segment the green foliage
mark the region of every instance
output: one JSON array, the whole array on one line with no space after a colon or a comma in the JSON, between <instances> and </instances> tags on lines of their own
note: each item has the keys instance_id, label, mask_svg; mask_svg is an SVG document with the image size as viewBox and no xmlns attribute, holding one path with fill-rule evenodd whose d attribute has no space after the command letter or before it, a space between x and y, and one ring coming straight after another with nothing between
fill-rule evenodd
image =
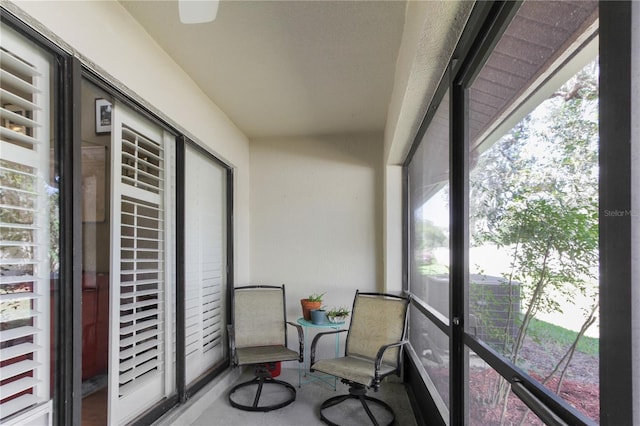
<instances>
[{"instance_id":1,"label":"green foliage","mask_svg":"<svg viewBox=\"0 0 640 426\"><path fill-rule=\"evenodd\" d=\"M434 253L434 249L448 246L448 238L443 229L435 225L430 220L416 221L416 230L415 234L418 239L416 243L417 248L416 253L417 254L416 263L419 270L423 275L431 275L448 273L448 266L439 264Z\"/></svg>"},{"instance_id":2,"label":"green foliage","mask_svg":"<svg viewBox=\"0 0 640 426\"><path fill-rule=\"evenodd\" d=\"M447 237L441 228L434 225L432 221L428 220L424 220L424 221L416 223L416 235L421 239L418 243L418 248L423 250L446 246L448 239Z\"/></svg>"},{"instance_id":3,"label":"green foliage","mask_svg":"<svg viewBox=\"0 0 640 426\"><path fill-rule=\"evenodd\" d=\"M51 272L57 272L59 268L59 235L60 231L59 214L59 190L50 186L42 178L33 176L34 170L30 167L1 159L0 165L5 171L2 175L2 184L5 188L0 194L0 204L7 207L0 210L0 222L7 224L13 224L21 226L7 226L3 228L2 239L8 242L0 251L0 258L23 259L32 259L36 257L34 251L33 244L43 242L34 240L35 233L29 226L38 226L38 212L40 208L38 204L42 199L38 194L43 193L47 194L49 229L49 243L48 252ZM28 270L30 263L26 262L21 266L13 266L13 273L34 273ZM6 270L9 268L3 265L2 270Z\"/></svg>"},{"instance_id":4,"label":"green foliage","mask_svg":"<svg viewBox=\"0 0 640 426\"><path fill-rule=\"evenodd\" d=\"M560 311L563 301L556 298L561 294L566 301L571 301L575 292L586 293L589 282L594 281L598 259L598 185L597 70L593 63L576 75L539 108L524 119L480 158L470 179L473 245L495 244L511 251L512 260L511 271L506 278L510 281L519 281L522 285L522 292L532 315L539 311Z\"/></svg>"},{"instance_id":5,"label":"green foliage","mask_svg":"<svg viewBox=\"0 0 640 426\"><path fill-rule=\"evenodd\" d=\"M307 299L308 301L315 302L322 302L323 298L323 296L327 293L320 293L322 294L314 293L310 295L309 295Z\"/></svg>"},{"instance_id":6,"label":"green foliage","mask_svg":"<svg viewBox=\"0 0 640 426\"><path fill-rule=\"evenodd\" d=\"M471 244L476 247L494 245L510 254L509 270L503 272L508 293L503 292L502 312L491 311L490 304L475 306L481 325L499 325L500 315L507 318L502 329L495 327L488 331L495 348L518 366L527 336L544 345L558 345L566 353L554 360L555 366L546 373L543 383L559 372L558 391L576 349L597 355L597 341L584 337L584 332L596 321L598 296L596 287L598 268L598 122L597 60L578 73L514 127L510 132L480 156L470 158L470 163L475 166L469 181L470 194L469 203ZM577 295L587 295L594 303L585 315L579 334L536 320L537 313L561 312L563 307L574 301ZM505 380L497 380L491 390L489 400L492 404L503 403L503 422L507 407L509 386ZM515 312L512 301L518 296L521 312ZM470 302L480 299L470 287ZM520 293L515 294L516 282Z\"/></svg>"},{"instance_id":7,"label":"green foliage","mask_svg":"<svg viewBox=\"0 0 640 426\"><path fill-rule=\"evenodd\" d=\"M344 307L339 307L335 308L336 307L332 308L327 312L327 316L332 317L340 317L349 315L350 311L348 308Z\"/></svg>"},{"instance_id":8,"label":"green foliage","mask_svg":"<svg viewBox=\"0 0 640 426\"><path fill-rule=\"evenodd\" d=\"M5 170L2 174L2 185L5 189L0 192L0 204L4 206L0 211L0 222L20 226L3 226L1 239L7 242L0 251L0 259L23 259L28 260L35 257L33 245L38 242L34 240L34 232L28 228L36 223L38 206L36 205L38 185L38 181L33 175L33 168L0 159L0 167ZM31 265L27 262L12 261L12 273L23 274L33 273ZM8 266L2 265L2 271L8 270Z\"/></svg>"},{"instance_id":9,"label":"green foliage","mask_svg":"<svg viewBox=\"0 0 640 426\"><path fill-rule=\"evenodd\" d=\"M493 344L517 366L527 335L546 344L551 341L568 348L565 356L558 360L546 380L558 371L561 365L565 365L561 378L570 362L576 342L579 350L597 353L597 342L584 337L583 333L595 320L597 304L585 318L579 334L535 320L536 313L561 312L563 307L574 302L577 295L587 295L597 301L597 293L589 294L597 280L598 254L598 125L597 61L586 67L520 122L506 135L480 156L469 160L475 167L470 176L470 233L472 246L494 245L510 253L510 269L504 272L504 280L509 287L508 302L514 297L513 284L519 283L520 305L524 312L514 312L512 303L504 303L508 320L503 330L491 330L497 337L502 333L501 344ZM504 401L503 414L506 409L507 382L497 383L491 398L494 403ZM495 320L495 314L480 305L478 315L486 323ZM507 327L515 321L518 328L514 334Z\"/></svg>"},{"instance_id":10,"label":"green foliage","mask_svg":"<svg viewBox=\"0 0 640 426\"><path fill-rule=\"evenodd\" d=\"M513 272L510 279L521 282L525 299L531 299L536 289L544 289L536 300L532 300L534 312L540 310L547 312L560 310L560 304L555 298L559 293L570 299L575 291L585 294L589 280L594 279L593 265L597 265L598 227L596 206L568 205L551 200L535 199L517 200L506 208L504 219L493 228L491 232L485 232L483 236L484 240L499 245L512 246Z\"/></svg>"},{"instance_id":11,"label":"green foliage","mask_svg":"<svg viewBox=\"0 0 640 426\"><path fill-rule=\"evenodd\" d=\"M477 164L471 176L470 189L471 212L475 229L489 231L493 226L508 218L508 209L512 204L531 199L545 199L564 203L558 207L584 204L597 209L598 158L597 95L597 71L594 64L588 66L569 81L551 98L544 102L542 107L527 116L490 149L477 159ZM483 240L475 240L474 244L480 244Z\"/></svg>"}]
</instances>

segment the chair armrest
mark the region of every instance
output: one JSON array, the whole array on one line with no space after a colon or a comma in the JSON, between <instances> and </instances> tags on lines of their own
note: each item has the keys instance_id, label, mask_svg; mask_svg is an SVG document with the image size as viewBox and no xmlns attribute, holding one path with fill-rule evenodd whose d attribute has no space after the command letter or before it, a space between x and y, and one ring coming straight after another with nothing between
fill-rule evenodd
<instances>
[{"instance_id":1,"label":"chair armrest","mask_svg":"<svg viewBox=\"0 0 640 426\"><path fill-rule=\"evenodd\" d=\"M310 370L311 372L315 371L312 368L312 367L315 361L315 354L317 342L318 342L320 338L326 335L331 335L349 331L346 329L342 329L340 330L335 330L324 332L317 333L312 342L310 352L310 362L309 364Z\"/></svg>"},{"instance_id":2,"label":"chair armrest","mask_svg":"<svg viewBox=\"0 0 640 426\"><path fill-rule=\"evenodd\" d=\"M290 325L296 328L298 333L299 349L299 361L301 364L304 360L304 335L302 327L298 324L288 321L286 321L286 324Z\"/></svg>"},{"instance_id":3,"label":"chair armrest","mask_svg":"<svg viewBox=\"0 0 640 426\"><path fill-rule=\"evenodd\" d=\"M390 349L403 346L410 342L407 340L402 340L404 341L396 342L391 344L385 345L380 347L376 356L375 362L375 366L374 379L372 387L377 391L381 381L385 377L381 378L379 377L379 373L383 358L385 352Z\"/></svg>"}]
</instances>

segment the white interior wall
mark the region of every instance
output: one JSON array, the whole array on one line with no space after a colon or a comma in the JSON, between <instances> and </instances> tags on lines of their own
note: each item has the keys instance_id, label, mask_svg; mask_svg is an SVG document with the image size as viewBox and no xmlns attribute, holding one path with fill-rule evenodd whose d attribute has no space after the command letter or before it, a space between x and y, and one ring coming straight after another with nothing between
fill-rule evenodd
<instances>
[{"instance_id":1,"label":"white interior wall","mask_svg":"<svg viewBox=\"0 0 640 426\"><path fill-rule=\"evenodd\" d=\"M398 293L402 291L402 246L403 242L402 229L402 216L403 212L402 203L402 166L396 165L387 165L384 170L384 225L383 229L384 235L384 241L383 245L384 255L384 290L393 293Z\"/></svg>"},{"instance_id":2,"label":"white interior wall","mask_svg":"<svg viewBox=\"0 0 640 426\"><path fill-rule=\"evenodd\" d=\"M345 306L350 308L356 291L383 291L382 218L383 173L382 166L382 134L369 134L252 140L250 160L251 168L251 279L253 284L286 285L287 318L292 322L303 315L299 300L315 292L320 293L326 292L323 303L327 308ZM318 345L317 355L321 358L334 356L334 340ZM297 335L291 326L288 333L289 348L297 348ZM306 329L305 334L309 346L318 329ZM297 368L297 363L285 363L285 368ZM341 334L340 344L343 351L345 334Z\"/></svg>"},{"instance_id":3,"label":"white interior wall","mask_svg":"<svg viewBox=\"0 0 640 426\"><path fill-rule=\"evenodd\" d=\"M323 137L305 137L285 139L259 139L251 142L251 260L252 282L256 284L286 285L288 317L294 320L301 316L300 299L314 292L326 292L324 304L329 306L351 305L356 288L362 291L382 291L382 163L381 158L382 134Z\"/></svg>"},{"instance_id":4,"label":"white interior wall","mask_svg":"<svg viewBox=\"0 0 640 426\"><path fill-rule=\"evenodd\" d=\"M37 22L31 24L42 24L45 35L53 33L58 41L67 44L67 48L103 70L125 87L128 91L163 114L166 119L181 128L214 153L234 167L235 178L234 233L236 282L249 282L249 146L248 139L184 72L153 40L119 3L114 1L16 1L6 7L20 13L20 9Z\"/></svg>"}]
</instances>

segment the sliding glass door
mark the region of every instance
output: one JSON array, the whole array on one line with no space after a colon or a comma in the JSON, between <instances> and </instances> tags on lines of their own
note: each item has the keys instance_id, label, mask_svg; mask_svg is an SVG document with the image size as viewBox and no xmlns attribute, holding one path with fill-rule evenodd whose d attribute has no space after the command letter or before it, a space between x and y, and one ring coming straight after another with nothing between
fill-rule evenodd
<instances>
[{"instance_id":1,"label":"sliding glass door","mask_svg":"<svg viewBox=\"0 0 640 426\"><path fill-rule=\"evenodd\" d=\"M117 102L112 107L111 173L111 238L110 301L109 424L127 423L173 392L175 388L174 357L174 300L173 199L173 149L175 137Z\"/></svg>"},{"instance_id":2,"label":"sliding glass door","mask_svg":"<svg viewBox=\"0 0 640 426\"><path fill-rule=\"evenodd\" d=\"M185 351L186 386L188 386L212 368L227 359L226 329L227 317L227 279L228 275L227 254L227 170L209 154L188 143L185 148L185 179L184 198L185 230L184 234L185 248Z\"/></svg>"},{"instance_id":3,"label":"sliding glass door","mask_svg":"<svg viewBox=\"0 0 640 426\"><path fill-rule=\"evenodd\" d=\"M54 365L57 343L53 332L59 282L60 262L59 178L54 160L57 156L54 127L54 58L9 28L3 23L0 27L0 74L1 78L0 101L0 333L0 424L46 424L52 421L52 390L56 379Z\"/></svg>"},{"instance_id":4,"label":"sliding glass door","mask_svg":"<svg viewBox=\"0 0 640 426\"><path fill-rule=\"evenodd\" d=\"M228 291L233 279L232 235L232 173L230 167L191 141L181 152L176 126L132 94L121 84L100 75L22 21L3 5L0 26L0 300L0 424L106 424L149 423L190 397L229 365L226 335ZM176 221L186 222L184 229L176 230ZM176 259L181 259L181 273L177 274Z\"/></svg>"}]
</instances>

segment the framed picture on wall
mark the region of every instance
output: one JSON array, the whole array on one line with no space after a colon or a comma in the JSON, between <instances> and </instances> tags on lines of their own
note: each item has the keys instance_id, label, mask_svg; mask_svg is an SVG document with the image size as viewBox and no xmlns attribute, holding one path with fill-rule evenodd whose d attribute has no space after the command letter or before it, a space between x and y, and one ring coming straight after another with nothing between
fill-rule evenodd
<instances>
[{"instance_id":1,"label":"framed picture on wall","mask_svg":"<svg viewBox=\"0 0 640 426\"><path fill-rule=\"evenodd\" d=\"M105 146L87 145L83 145L81 149L82 161L82 217L83 222L105 222L106 198L106 153L107 149Z\"/></svg>"},{"instance_id":2,"label":"framed picture on wall","mask_svg":"<svg viewBox=\"0 0 640 426\"><path fill-rule=\"evenodd\" d=\"M101 134L110 133L111 129L112 119L112 104L108 100L99 98L95 100L95 106L96 134Z\"/></svg>"}]
</instances>

